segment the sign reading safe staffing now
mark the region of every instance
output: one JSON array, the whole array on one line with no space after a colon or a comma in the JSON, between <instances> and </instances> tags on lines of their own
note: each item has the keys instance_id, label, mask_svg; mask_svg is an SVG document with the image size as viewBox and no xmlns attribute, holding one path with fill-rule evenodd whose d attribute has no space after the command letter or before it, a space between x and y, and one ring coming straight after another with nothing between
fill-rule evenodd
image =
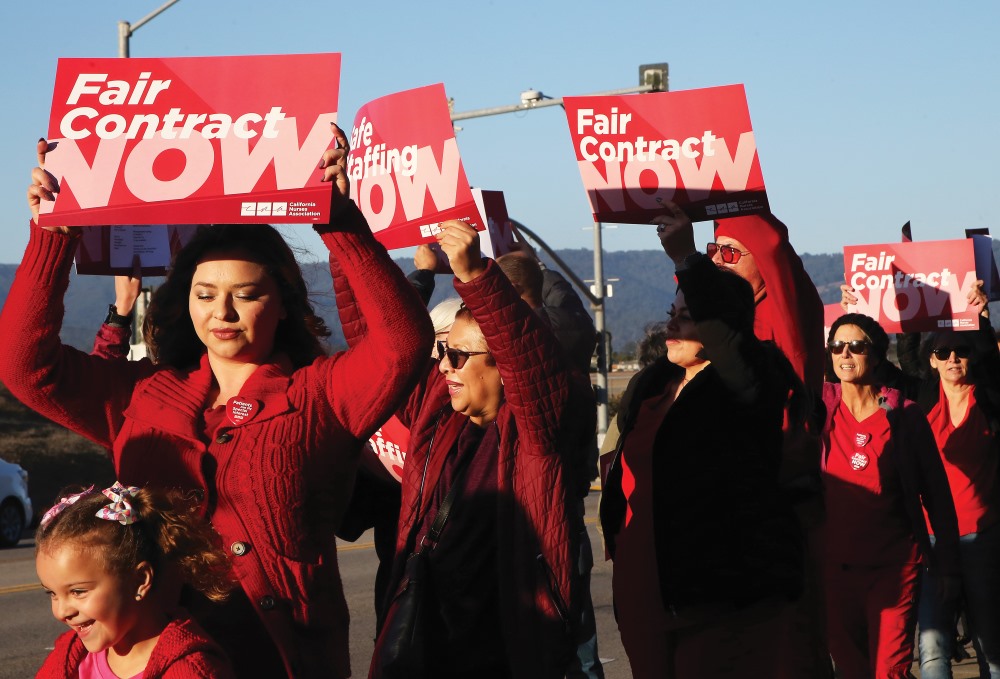
<instances>
[{"instance_id":1,"label":"sign reading safe staffing now","mask_svg":"<svg viewBox=\"0 0 1000 679\"><path fill-rule=\"evenodd\" d=\"M693 221L732 217L765 211L769 208L743 84L694 90L615 96L565 97L564 105L582 179L596 221L618 223L648 223L653 217L664 213L662 203L670 200L682 208Z\"/></svg>"},{"instance_id":2,"label":"sign reading safe staffing now","mask_svg":"<svg viewBox=\"0 0 1000 679\"><path fill-rule=\"evenodd\" d=\"M320 181L319 159L334 142L331 124L337 120L340 54L194 58L59 59L47 140L57 146L46 156L45 169L57 177L61 190L54 202L42 202L41 225L193 224L198 223L319 223L328 221L331 185Z\"/></svg>"},{"instance_id":3,"label":"sign reading safe staffing now","mask_svg":"<svg viewBox=\"0 0 1000 679\"><path fill-rule=\"evenodd\" d=\"M352 130L347 168L351 183L351 196L364 214L375 237L388 249L392 249L434 242L440 221L462 219L478 230L485 228L467 181L450 117L444 86L437 84L393 94L372 101L358 110Z\"/></svg>"},{"instance_id":4,"label":"sign reading safe staffing now","mask_svg":"<svg viewBox=\"0 0 1000 679\"><path fill-rule=\"evenodd\" d=\"M888 333L946 330L973 330L979 327L977 311L968 306L967 294L977 279L974 245L971 239L928 241L844 246L845 279L858 298L858 304L849 306L850 311L866 314L879 322Z\"/></svg>"}]
</instances>

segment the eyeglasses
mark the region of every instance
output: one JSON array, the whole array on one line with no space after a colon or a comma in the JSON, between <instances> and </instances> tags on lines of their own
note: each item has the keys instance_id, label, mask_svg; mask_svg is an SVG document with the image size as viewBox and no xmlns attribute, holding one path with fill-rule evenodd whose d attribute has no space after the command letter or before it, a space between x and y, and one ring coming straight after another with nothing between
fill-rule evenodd
<instances>
[{"instance_id":1,"label":"eyeglasses","mask_svg":"<svg viewBox=\"0 0 1000 679\"><path fill-rule=\"evenodd\" d=\"M462 369L470 356L489 354L489 351L464 351L454 348L448 347L445 341L436 341L438 356L442 359L446 357L452 367L456 370Z\"/></svg>"},{"instance_id":2,"label":"eyeglasses","mask_svg":"<svg viewBox=\"0 0 1000 679\"><path fill-rule=\"evenodd\" d=\"M931 353L939 360L943 361L948 360L953 352L955 353L957 359L966 359L970 358L972 351L970 347L966 346L962 346L952 347L944 346L933 349Z\"/></svg>"},{"instance_id":3,"label":"eyeglasses","mask_svg":"<svg viewBox=\"0 0 1000 679\"><path fill-rule=\"evenodd\" d=\"M706 247L706 252L709 258L713 258L716 252L721 252L722 262L729 264L735 264L739 262L742 256L746 256L752 254L749 252L743 252L730 245L721 245L714 242L709 242Z\"/></svg>"},{"instance_id":4,"label":"eyeglasses","mask_svg":"<svg viewBox=\"0 0 1000 679\"><path fill-rule=\"evenodd\" d=\"M842 354L845 347L849 349L852 354L863 355L867 354L872 345L870 341L866 340L853 340L848 342L842 341L834 341L828 342L827 347L828 351L834 355L838 355Z\"/></svg>"}]
</instances>

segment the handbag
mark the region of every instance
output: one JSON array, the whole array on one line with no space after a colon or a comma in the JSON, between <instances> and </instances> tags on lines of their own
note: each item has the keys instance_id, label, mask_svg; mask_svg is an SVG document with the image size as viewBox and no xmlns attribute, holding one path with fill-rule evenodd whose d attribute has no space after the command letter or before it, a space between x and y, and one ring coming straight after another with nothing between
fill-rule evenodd
<instances>
[{"instance_id":1,"label":"handbag","mask_svg":"<svg viewBox=\"0 0 1000 679\"><path fill-rule=\"evenodd\" d=\"M448 518L466 467L461 462L451 488L444 498L427 534L421 541L419 548L407 558L401 580L391 599L374 651L368 679L413 679L420 676L426 666L425 608L427 604L427 584L429 555L436 545ZM425 461L424 476L427 470Z\"/></svg>"}]
</instances>

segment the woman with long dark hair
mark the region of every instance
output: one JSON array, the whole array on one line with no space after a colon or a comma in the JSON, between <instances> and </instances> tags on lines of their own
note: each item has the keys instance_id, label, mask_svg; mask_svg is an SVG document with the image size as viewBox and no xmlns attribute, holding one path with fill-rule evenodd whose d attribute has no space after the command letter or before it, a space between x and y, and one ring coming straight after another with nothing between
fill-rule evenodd
<instances>
[{"instance_id":1,"label":"woman with long dark hair","mask_svg":"<svg viewBox=\"0 0 1000 679\"><path fill-rule=\"evenodd\" d=\"M269 226L226 226L205 228L177 257L170 275L154 296L144 331L156 361L129 362L87 355L59 342L63 302L77 240L73 228L31 226L29 245L0 317L0 379L26 405L111 450L118 478L127 485L181 488L201 495L203 510L229 550L240 589L222 606L185 594L182 603L230 655L239 676L349 677L348 613L339 576L334 535L349 500L362 445L412 388L431 346L431 328L422 305L382 246L375 241L357 207L348 198L345 134L336 128L339 147L325 152L321 165L324 181L333 182L330 224L315 227L339 263L369 332L352 350L326 357L319 341L326 331L308 301L300 270L283 238ZM36 221L41 200L52 200L59 186L43 168L48 145L43 139L28 198Z\"/></svg>"}]
</instances>

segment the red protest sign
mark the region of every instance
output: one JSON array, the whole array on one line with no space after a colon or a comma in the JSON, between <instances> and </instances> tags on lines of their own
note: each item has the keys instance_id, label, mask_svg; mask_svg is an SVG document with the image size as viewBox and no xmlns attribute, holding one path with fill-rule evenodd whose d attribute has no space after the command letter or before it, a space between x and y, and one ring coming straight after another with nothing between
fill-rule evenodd
<instances>
[{"instance_id":1,"label":"red protest sign","mask_svg":"<svg viewBox=\"0 0 1000 679\"><path fill-rule=\"evenodd\" d=\"M517 244L508 213L503 192L473 188L472 193L483 222L486 226L480 233L480 252L482 256L495 259L516 249ZM441 274L452 273L447 255L443 251L437 243L431 243L430 246L439 260L434 272Z\"/></svg>"},{"instance_id":2,"label":"red protest sign","mask_svg":"<svg viewBox=\"0 0 1000 679\"><path fill-rule=\"evenodd\" d=\"M408 430L396 416L393 416L369 438L370 449L389 474L395 481L400 482L407 453L410 434Z\"/></svg>"},{"instance_id":3,"label":"red protest sign","mask_svg":"<svg viewBox=\"0 0 1000 679\"><path fill-rule=\"evenodd\" d=\"M331 123L336 121L340 54L145 59L59 59L49 129L49 141L56 144L46 157L45 167L61 184L56 201L43 203L42 225L88 225L176 223L322 223L328 220L331 185L320 181L319 158L333 143Z\"/></svg>"},{"instance_id":4,"label":"red protest sign","mask_svg":"<svg viewBox=\"0 0 1000 679\"><path fill-rule=\"evenodd\" d=\"M704 89L639 95L566 97L564 105L580 171L595 220L604 222L645 223L663 211L662 203L670 200L682 207L693 221L739 216L769 209L743 85L733 85Z\"/></svg>"},{"instance_id":5,"label":"red protest sign","mask_svg":"<svg viewBox=\"0 0 1000 679\"><path fill-rule=\"evenodd\" d=\"M130 275L134 273L136 258L143 276L164 276L174 256L194 235L199 225L116 225L112 226L97 226L83 230L75 257L77 273L83 275Z\"/></svg>"},{"instance_id":6,"label":"red protest sign","mask_svg":"<svg viewBox=\"0 0 1000 679\"><path fill-rule=\"evenodd\" d=\"M516 249L517 247L503 192L474 188L472 192L477 206L486 226L480 235L482 255L495 259Z\"/></svg>"},{"instance_id":7,"label":"red protest sign","mask_svg":"<svg viewBox=\"0 0 1000 679\"><path fill-rule=\"evenodd\" d=\"M919 332L943 329L968 330L978 328L977 312L968 306L966 295L977 279L973 244L970 239L960 240L910 242L867 245L845 246L844 255L846 280L860 301L849 307L850 311L866 314L877 320L887 332Z\"/></svg>"},{"instance_id":8,"label":"red protest sign","mask_svg":"<svg viewBox=\"0 0 1000 679\"><path fill-rule=\"evenodd\" d=\"M351 150L346 164L351 182L351 196L365 215L376 238L390 249L410 246L434 241L438 223L451 219L463 219L479 231L483 228L459 154L443 85L438 84L386 96L368 103L358 111L351 133Z\"/></svg>"}]
</instances>

